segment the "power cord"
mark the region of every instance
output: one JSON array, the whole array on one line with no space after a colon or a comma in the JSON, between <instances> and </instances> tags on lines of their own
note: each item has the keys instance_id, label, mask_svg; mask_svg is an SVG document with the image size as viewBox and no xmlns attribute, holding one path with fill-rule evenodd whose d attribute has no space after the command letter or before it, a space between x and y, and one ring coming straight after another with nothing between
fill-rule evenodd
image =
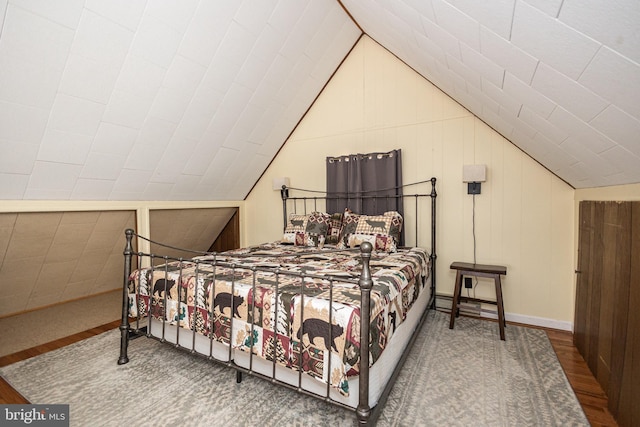
<instances>
[{"instance_id":1,"label":"power cord","mask_svg":"<svg viewBox=\"0 0 640 427\"><path fill-rule=\"evenodd\" d=\"M472 205L472 225L473 247L473 260L474 266L477 262L476 242L475 221L475 208L476 194L473 194ZM478 280L475 276L475 282L472 287L473 291L473 298L475 298L475 293L476 287L478 284ZM467 288L467 295L470 296L470 292Z\"/></svg>"},{"instance_id":2,"label":"power cord","mask_svg":"<svg viewBox=\"0 0 640 427\"><path fill-rule=\"evenodd\" d=\"M477 195L473 194L473 202L472 219L472 223L473 243L473 259L475 265L476 263L476 243L475 222L475 202L476 196Z\"/></svg>"}]
</instances>

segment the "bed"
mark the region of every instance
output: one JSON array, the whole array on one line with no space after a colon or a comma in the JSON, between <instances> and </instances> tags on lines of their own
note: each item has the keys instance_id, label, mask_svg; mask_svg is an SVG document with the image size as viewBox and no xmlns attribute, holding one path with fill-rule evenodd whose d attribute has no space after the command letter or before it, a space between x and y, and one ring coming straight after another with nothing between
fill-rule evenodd
<instances>
[{"instance_id":1,"label":"bed","mask_svg":"<svg viewBox=\"0 0 640 427\"><path fill-rule=\"evenodd\" d=\"M145 335L235 369L239 383L244 373L258 376L337 405L354 410L359 425L371 425L375 422L429 309L435 307L436 178L417 184L430 184L430 192L396 196L404 208L404 216L397 211L387 211L374 215L363 215L347 210L330 214L322 211L327 196L290 197L290 188L282 188L284 234L280 241L218 253L205 253L189 258L174 258L157 254L133 252L134 238L149 240L130 229L126 230L120 356L117 364L128 363L128 340L139 335ZM430 250L422 248L418 242L423 235L430 237ZM429 199L427 215L420 213L421 199ZM418 228L430 214L429 229L423 233ZM408 236L413 236L414 246L399 246Z\"/></svg>"}]
</instances>

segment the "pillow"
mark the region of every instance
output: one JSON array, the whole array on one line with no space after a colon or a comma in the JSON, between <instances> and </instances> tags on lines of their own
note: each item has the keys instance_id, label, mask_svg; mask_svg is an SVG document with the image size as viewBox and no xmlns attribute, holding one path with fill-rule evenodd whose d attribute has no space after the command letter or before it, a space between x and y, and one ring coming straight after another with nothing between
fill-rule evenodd
<instances>
[{"instance_id":1,"label":"pillow","mask_svg":"<svg viewBox=\"0 0 640 427\"><path fill-rule=\"evenodd\" d=\"M383 214L383 216L392 218L390 227L389 231L389 235L394 238L396 244L399 244L403 225L403 217L399 212L395 211L388 211Z\"/></svg>"},{"instance_id":2,"label":"pillow","mask_svg":"<svg viewBox=\"0 0 640 427\"><path fill-rule=\"evenodd\" d=\"M349 209L345 207L345 211L343 215L342 226L340 234L338 240L338 247L342 249L349 247L348 244L348 240L349 236L355 233L358 222L360 215L354 213Z\"/></svg>"},{"instance_id":3,"label":"pillow","mask_svg":"<svg viewBox=\"0 0 640 427\"><path fill-rule=\"evenodd\" d=\"M321 247L324 245L330 222L330 217L327 213L314 212L310 214L290 214L282 241L284 243L291 243L297 246L308 246Z\"/></svg>"},{"instance_id":4,"label":"pillow","mask_svg":"<svg viewBox=\"0 0 640 427\"><path fill-rule=\"evenodd\" d=\"M330 216L330 220L329 227L325 241L325 243L330 244L335 244L339 243L341 232L342 234L343 223L343 219L344 213L338 212L340 213L335 213Z\"/></svg>"},{"instance_id":5,"label":"pillow","mask_svg":"<svg viewBox=\"0 0 640 427\"><path fill-rule=\"evenodd\" d=\"M365 241L369 242L373 245L373 249L377 251L396 252L399 240L403 222L402 216L397 211L390 211L378 216L362 215L357 215L349 214L354 216L347 226L346 213L345 216L345 224L343 228L344 236L341 243L342 247L348 247L352 248L360 246Z\"/></svg>"}]
</instances>

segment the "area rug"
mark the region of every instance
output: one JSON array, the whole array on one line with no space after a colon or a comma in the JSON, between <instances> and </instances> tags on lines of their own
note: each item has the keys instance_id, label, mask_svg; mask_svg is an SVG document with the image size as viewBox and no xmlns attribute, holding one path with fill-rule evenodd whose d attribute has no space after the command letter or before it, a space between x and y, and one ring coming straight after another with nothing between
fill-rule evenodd
<instances>
[{"instance_id":1,"label":"area rug","mask_svg":"<svg viewBox=\"0 0 640 427\"><path fill-rule=\"evenodd\" d=\"M116 364L119 352L119 332L114 330L60 349L0 369L0 374L32 403L45 404L61 403L70 405L71 426L164 426L177 425L200 426L222 425L231 426L352 426L356 421L353 413L308 396L302 395L260 379L245 376L242 383L236 384L234 371L147 338L131 340L129 350L130 362L122 367ZM506 329L506 341L500 340L495 322L460 317L453 330L448 329L448 314L431 312L380 415L378 426L589 426L588 422L570 386L544 331L509 325Z\"/></svg>"}]
</instances>

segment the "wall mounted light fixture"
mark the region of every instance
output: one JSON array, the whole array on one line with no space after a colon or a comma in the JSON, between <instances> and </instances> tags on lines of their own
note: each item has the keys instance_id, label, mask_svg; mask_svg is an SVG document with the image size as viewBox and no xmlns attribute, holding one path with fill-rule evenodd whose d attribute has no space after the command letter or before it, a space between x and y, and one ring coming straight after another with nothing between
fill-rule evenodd
<instances>
[{"instance_id":1,"label":"wall mounted light fixture","mask_svg":"<svg viewBox=\"0 0 640 427\"><path fill-rule=\"evenodd\" d=\"M287 177L276 177L278 178L273 178L272 183L272 187L274 191L279 190L281 190L283 185L287 187L291 186L290 185L290 179Z\"/></svg>"},{"instance_id":2,"label":"wall mounted light fixture","mask_svg":"<svg viewBox=\"0 0 640 427\"><path fill-rule=\"evenodd\" d=\"M281 197L284 199L288 198L288 189L290 185L290 179L287 177L277 177L272 179L272 187L274 191L276 190L280 190L281 192Z\"/></svg>"},{"instance_id":3,"label":"wall mounted light fixture","mask_svg":"<svg viewBox=\"0 0 640 427\"><path fill-rule=\"evenodd\" d=\"M486 181L486 165L463 165L463 182L468 183L468 194L481 194L481 183Z\"/></svg>"}]
</instances>

